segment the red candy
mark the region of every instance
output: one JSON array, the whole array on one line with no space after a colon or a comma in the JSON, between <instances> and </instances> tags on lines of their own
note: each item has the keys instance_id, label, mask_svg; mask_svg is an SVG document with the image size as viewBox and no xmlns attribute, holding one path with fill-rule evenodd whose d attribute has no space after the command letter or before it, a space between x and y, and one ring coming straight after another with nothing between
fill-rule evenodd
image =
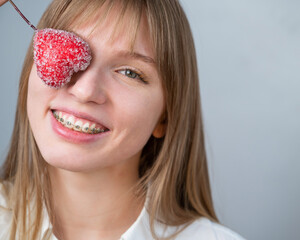
<instances>
[{"instance_id":1,"label":"red candy","mask_svg":"<svg viewBox=\"0 0 300 240\"><path fill-rule=\"evenodd\" d=\"M34 59L37 69L38 76L50 87L59 88L63 86L69 82L74 72L83 71L88 67L92 58L91 55L91 51L89 45L82 39L73 33L68 32L61 30L52 29L48 28L48 29L37 30L34 37Z\"/></svg>"}]
</instances>

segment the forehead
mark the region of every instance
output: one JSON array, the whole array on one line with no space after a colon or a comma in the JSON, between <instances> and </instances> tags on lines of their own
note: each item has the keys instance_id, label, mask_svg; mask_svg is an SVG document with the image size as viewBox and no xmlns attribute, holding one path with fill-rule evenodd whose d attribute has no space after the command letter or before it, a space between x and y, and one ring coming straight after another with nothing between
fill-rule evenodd
<instances>
[{"instance_id":1,"label":"forehead","mask_svg":"<svg viewBox=\"0 0 300 240\"><path fill-rule=\"evenodd\" d=\"M84 21L80 21L80 17L70 25L71 30L75 32L85 39L91 46L91 47L96 49L102 47L102 45L118 50L124 50L132 52L136 52L137 51L149 56L154 59L154 51L149 29L147 18L145 12L141 9L137 10L133 9L129 6L125 7L119 3L116 3L112 5L105 4L98 8L89 18Z\"/></svg>"}]
</instances>

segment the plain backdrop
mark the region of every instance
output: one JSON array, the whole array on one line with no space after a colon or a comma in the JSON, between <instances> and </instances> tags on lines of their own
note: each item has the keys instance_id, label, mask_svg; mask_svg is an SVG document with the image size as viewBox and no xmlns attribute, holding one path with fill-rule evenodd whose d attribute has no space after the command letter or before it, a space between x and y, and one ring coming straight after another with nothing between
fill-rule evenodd
<instances>
[{"instance_id":1,"label":"plain backdrop","mask_svg":"<svg viewBox=\"0 0 300 240\"><path fill-rule=\"evenodd\" d=\"M300 213L300 174L300 46L300 0L181 0L190 21L194 36L197 50L207 149L215 207L222 223L243 235L246 239L261 240L300 240L300 227L299 223ZM1 114L0 123L2 127L0 137L0 164L5 156L14 124L14 118L17 95L18 82L24 57L33 33L32 29L21 19L8 2L0 10L0 100ZM50 0L14 0L35 26Z\"/></svg>"}]
</instances>

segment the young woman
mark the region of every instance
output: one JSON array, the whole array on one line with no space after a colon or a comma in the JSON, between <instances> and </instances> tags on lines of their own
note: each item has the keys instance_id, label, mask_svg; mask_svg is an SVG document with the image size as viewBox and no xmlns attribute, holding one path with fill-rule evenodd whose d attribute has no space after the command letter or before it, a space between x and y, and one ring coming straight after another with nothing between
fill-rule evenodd
<instances>
[{"instance_id":1,"label":"young woman","mask_svg":"<svg viewBox=\"0 0 300 240\"><path fill-rule=\"evenodd\" d=\"M243 239L235 233L219 224L213 206L210 189L205 150L201 115L198 76L193 39L186 16L177 0L54 0L44 14L37 29L51 28L73 32L89 44L92 59L87 69L74 73L70 81L59 88L51 88L42 81L43 77L38 69L36 49L30 46L25 61L21 77L15 123L10 149L3 167L0 189L0 239L18 239L25 240L48 239L71 240L82 239L122 239L126 240L161 239L204 239ZM57 67L62 59L55 59L54 70L50 74L57 74L61 69ZM42 64L48 64L52 56L47 56ZM47 47L47 41L40 46Z\"/></svg>"}]
</instances>

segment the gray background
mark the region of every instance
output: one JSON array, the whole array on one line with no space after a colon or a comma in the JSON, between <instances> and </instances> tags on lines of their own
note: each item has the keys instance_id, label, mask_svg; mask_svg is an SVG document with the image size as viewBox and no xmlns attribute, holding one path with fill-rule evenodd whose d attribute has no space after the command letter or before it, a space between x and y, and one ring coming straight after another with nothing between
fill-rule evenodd
<instances>
[{"instance_id":1,"label":"gray background","mask_svg":"<svg viewBox=\"0 0 300 240\"><path fill-rule=\"evenodd\" d=\"M206 137L215 207L222 222L248 239L267 240L300 239L300 227L299 223L300 211L300 177L298 173L300 169L300 126L300 29L300 0L181 0L189 18L194 34L197 49ZM24 56L33 32L17 14L8 2L0 10L0 75L1 79L0 100L1 114L0 123L2 127L0 141L1 164L7 149L12 130L16 103L18 81ZM50 1L16 0L16 2L33 24L37 24L42 13Z\"/></svg>"}]
</instances>

